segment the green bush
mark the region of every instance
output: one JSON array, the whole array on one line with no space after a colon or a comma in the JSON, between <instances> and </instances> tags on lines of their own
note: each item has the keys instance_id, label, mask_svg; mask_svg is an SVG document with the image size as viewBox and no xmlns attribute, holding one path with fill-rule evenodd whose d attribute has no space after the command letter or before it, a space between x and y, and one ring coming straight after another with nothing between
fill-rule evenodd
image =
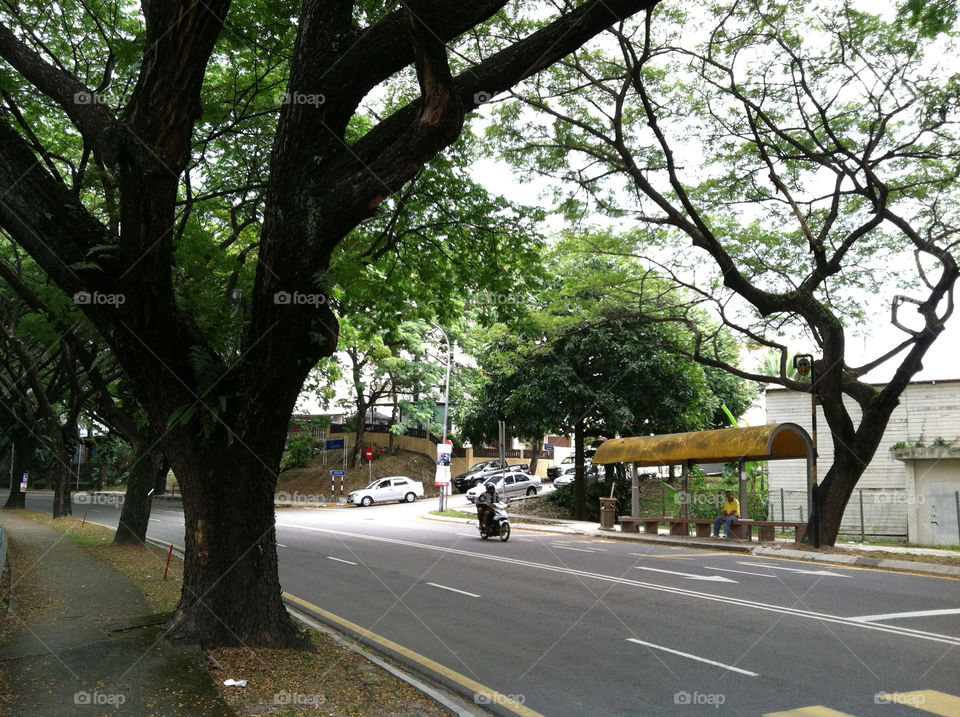
<instances>
[{"instance_id":1,"label":"green bush","mask_svg":"<svg viewBox=\"0 0 960 717\"><path fill-rule=\"evenodd\" d=\"M284 469L307 466L312 459L319 451L317 441L310 435L304 434L293 438L289 441L284 458L283 465Z\"/></svg>"}]
</instances>

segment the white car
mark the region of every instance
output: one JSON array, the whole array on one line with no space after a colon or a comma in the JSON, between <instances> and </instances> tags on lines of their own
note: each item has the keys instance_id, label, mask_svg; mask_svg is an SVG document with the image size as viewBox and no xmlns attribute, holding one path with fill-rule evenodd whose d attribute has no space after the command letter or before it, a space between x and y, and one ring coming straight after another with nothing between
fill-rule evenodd
<instances>
[{"instance_id":1,"label":"white car","mask_svg":"<svg viewBox=\"0 0 960 717\"><path fill-rule=\"evenodd\" d=\"M572 466L563 469L559 476L556 477L553 482L554 488L559 488L564 486L573 484L575 480L576 467Z\"/></svg>"},{"instance_id":2,"label":"white car","mask_svg":"<svg viewBox=\"0 0 960 717\"><path fill-rule=\"evenodd\" d=\"M484 482L468 490L466 496L471 503L475 503L478 495L486 491L487 485L493 485L496 492L497 501L504 501L510 498L524 496L536 496L542 489L541 479L537 476L525 472L515 471L509 471L489 478Z\"/></svg>"},{"instance_id":3,"label":"white car","mask_svg":"<svg viewBox=\"0 0 960 717\"><path fill-rule=\"evenodd\" d=\"M423 483L412 479L406 476L389 476L376 479L363 489L350 492L347 497L347 503L360 505L365 507L369 506L375 502L379 503L388 501L411 502L424 496Z\"/></svg>"},{"instance_id":4,"label":"white car","mask_svg":"<svg viewBox=\"0 0 960 717\"><path fill-rule=\"evenodd\" d=\"M554 488L557 489L575 483L576 466L572 466L564 469L560 475L553 481ZM585 479L588 482L604 482L604 477L598 468L587 464L584 469Z\"/></svg>"}]
</instances>

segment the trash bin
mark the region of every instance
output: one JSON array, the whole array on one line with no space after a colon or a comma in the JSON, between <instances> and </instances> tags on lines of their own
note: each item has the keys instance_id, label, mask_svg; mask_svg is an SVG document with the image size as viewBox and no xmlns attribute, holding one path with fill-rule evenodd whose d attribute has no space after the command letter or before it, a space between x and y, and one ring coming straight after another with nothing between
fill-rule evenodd
<instances>
[{"instance_id":1,"label":"trash bin","mask_svg":"<svg viewBox=\"0 0 960 717\"><path fill-rule=\"evenodd\" d=\"M616 522L616 508L617 498L604 498L599 498L600 504L600 516L601 520L600 529L607 530L614 530Z\"/></svg>"}]
</instances>

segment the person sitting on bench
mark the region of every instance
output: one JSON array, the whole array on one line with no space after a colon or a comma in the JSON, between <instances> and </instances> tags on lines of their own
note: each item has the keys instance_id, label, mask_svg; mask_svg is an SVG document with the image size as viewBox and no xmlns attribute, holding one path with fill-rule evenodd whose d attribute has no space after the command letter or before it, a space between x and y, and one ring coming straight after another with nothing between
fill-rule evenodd
<instances>
[{"instance_id":1,"label":"person sitting on bench","mask_svg":"<svg viewBox=\"0 0 960 717\"><path fill-rule=\"evenodd\" d=\"M719 532L721 524L725 524L725 528L724 537L729 539L731 530L732 523L739 518L740 508L739 501L734 498L733 492L728 490L725 493L726 500L723 507L722 515L718 516L714 521L712 537L716 538L720 537Z\"/></svg>"}]
</instances>

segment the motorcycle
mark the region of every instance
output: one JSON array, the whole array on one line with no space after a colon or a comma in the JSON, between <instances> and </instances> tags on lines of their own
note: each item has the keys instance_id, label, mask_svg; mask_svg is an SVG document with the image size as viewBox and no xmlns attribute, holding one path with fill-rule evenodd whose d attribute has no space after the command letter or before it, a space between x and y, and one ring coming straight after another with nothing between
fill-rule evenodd
<instances>
[{"instance_id":1,"label":"motorcycle","mask_svg":"<svg viewBox=\"0 0 960 717\"><path fill-rule=\"evenodd\" d=\"M506 513L502 506L489 500L482 500L487 495L482 493L477 502L478 526L481 538L485 540L490 537L499 537L502 542L506 542L510 535L510 524Z\"/></svg>"}]
</instances>

